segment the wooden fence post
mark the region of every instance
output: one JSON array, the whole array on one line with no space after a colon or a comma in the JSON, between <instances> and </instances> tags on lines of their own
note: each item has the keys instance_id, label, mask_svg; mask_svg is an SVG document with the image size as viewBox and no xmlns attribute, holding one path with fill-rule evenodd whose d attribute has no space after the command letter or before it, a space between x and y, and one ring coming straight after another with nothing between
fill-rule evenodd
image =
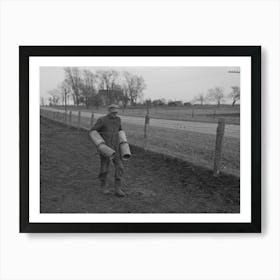
<instances>
[{"instance_id":1,"label":"wooden fence post","mask_svg":"<svg viewBox=\"0 0 280 280\"><path fill-rule=\"evenodd\" d=\"M81 120L81 111L78 111L78 129L80 132Z\"/></svg>"},{"instance_id":2,"label":"wooden fence post","mask_svg":"<svg viewBox=\"0 0 280 280\"><path fill-rule=\"evenodd\" d=\"M69 114L69 123L71 126L72 118L72 111L70 111Z\"/></svg>"},{"instance_id":3,"label":"wooden fence post","mask_svg":"<svg viewBox=\"0 0 280 280\"><path fill-rule=\"evenodd\" d=\"M145 117L144 133L144 138L147 138L147 132L148 128L147 128L149 124L150 117L148 113L147 113Z\"/></svg>"},{"instance_id":4,"label":"wooden fence post","mask_svg":"<svg viewBox=\"0 0 280 280\"><path fill-rule=\"evenodd\" d=\"M216 117L216 110L214 110L213 115L214 120Z\"/></svg>"},{"instance_id":5,"label":"wooden fence post","mask_svg":"<svg viewBox=\"0 0 280 280\"><path fill-rule=\"evenodd\" d=\"M144 132L144 148L145 152L147 150L148 142L148 129L150 117L148 112L145 117Z\"/></svg>"},{"instance_id":6,"label":"wooden fence post","mask_svg":"<svg viewBox=\"0 0 280 280\"><path fill-rule=\"evenodd\" d=\"M216 143L215 150L214 167L213 174L216 178L219 174L220 172L221 161L222 157L222 150L223 142L225 127L225 120L224 118L220 118L218 121L217 131L216 136Z\"/></svg>"},{"instance_id":7,"label":"wooden fence post","mask_svg":"<svg viewBox=\"0 0 280 280\"><path fill-rule=\"evenodd\" d=\"M92 113L91 116L91 120L90 124L91 128L93 127L94 117L94 113Z\"/></svg>"}]
</instances>

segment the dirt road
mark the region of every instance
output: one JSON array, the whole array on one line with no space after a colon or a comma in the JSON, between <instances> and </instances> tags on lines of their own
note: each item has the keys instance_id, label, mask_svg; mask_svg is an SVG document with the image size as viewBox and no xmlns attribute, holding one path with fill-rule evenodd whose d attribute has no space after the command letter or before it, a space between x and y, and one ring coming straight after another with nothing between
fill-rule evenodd
<instances>
[{"instance_id":1,"label":"dirt road","mask_svg":"<svg viewBox=\"0 0 280 280\"><path fill-rule=\"evenodd\" d=\"M150 119L150 126L162 128L175 129L188 131L202 133L207 134L216 135L217 124L213 123L200 122L184 121L171 120L157 119ZM240 138L240 125L226 124L225 131L225 137ZM131 116L126 116L120 115L123 123L142 125L144 124L144 118ZM82 113L82 117L90 119L91 117L91 113L86 111ZM44 110L48 110L55 111L64 112L63 110L52 108L44 108ZM95 119L100 117L105 114L95 113L94 114ZM78 115L78 111L72 111L72 114L76 116Z\"/></svg>"}]
</instances>

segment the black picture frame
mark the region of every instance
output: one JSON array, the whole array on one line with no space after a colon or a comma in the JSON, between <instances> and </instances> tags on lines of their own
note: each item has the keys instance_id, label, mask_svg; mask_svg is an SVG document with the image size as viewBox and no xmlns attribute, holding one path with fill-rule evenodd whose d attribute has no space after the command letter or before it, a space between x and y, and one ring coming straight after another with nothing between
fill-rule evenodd
<instances>
[{"instance_id":1,"label":"black picture frame","mask_svg":"<svg viewBox=\"0 0 280 280\"><path fill-rule=\"evenodd\" d=\"M261 46L19 46L19 97L20 103L19 107L20 125L20 232L23 233L75 233L169 233L219 233L241 233L252 232L257 233L261 232ZM251 223L30 223L29 218L29 101L29 58L33 56L141 56L246 56L251 57L251 183Z\"/></svg>"}]
</instances>

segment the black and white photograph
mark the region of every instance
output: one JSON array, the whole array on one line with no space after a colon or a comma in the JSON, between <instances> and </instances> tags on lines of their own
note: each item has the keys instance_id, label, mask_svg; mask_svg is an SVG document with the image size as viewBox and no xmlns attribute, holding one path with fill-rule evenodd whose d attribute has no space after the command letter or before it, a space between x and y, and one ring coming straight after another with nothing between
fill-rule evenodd
<instances>
[{"instance_id":1,"label":"black and white photograph","mask_svg":"<svg viewBox=\"0 0 280 280\"><path fill-rule=\"evenodd\" d=\"M240 67L95 67L41 67L40 73L40 213L240 213L240 105Z\"/></svg>"},{"instance_id":2,"label":"black and white photograph","mask_svg":"<svg viewBox=\"0 0 280 280\"><path fill-rule=\"evenodd\" d=\"M222 56L224 48L211 47L216 56L201 46L206 55L202 56L195 55L198 49L193 46L191 53L189 47L181 48L182 54L178 56L172 46L165 50L160 47L144 48L109 47L100 55L95 47L88 49L92 55L88 56L82 52L87 48L82 46L76 55L67 55L68 47L45 47L50 56L29 56L29 124L35 135L29 139L31 176L28 201L29 221L33 223L80 223L109 225L113 223L125 224L137 224L138 230L144 222L153 227L164 224L165 230L170 230L168 223L181 225L197 224L189 229L193 232L198 224L211 224L212 230L227 223L233 229L222 229L234 231L252 223L253 214L259 213L252 207L254 190L251 175L251 156L258 158L257 138L250 135L254 132L251 124L256 117L251 118L251 103L260 101L251 93L251 86L258 94L258 88L254 85L252 77L258 73L257 65L253 65L250 54L258 56L259 47L230 49ZM254 152L251 140L256 142ZM23 53L29 47L21 47ZM40 47L35 47L35 51L41 51ZM50 55L59 50L54 57ZM158 54L161 49L165 55ZM259 200L255 199L256 207ZM216 55L220 49L220 56ZM118 230L113 228L108 231Z\"/></svg>"}]
</instances>

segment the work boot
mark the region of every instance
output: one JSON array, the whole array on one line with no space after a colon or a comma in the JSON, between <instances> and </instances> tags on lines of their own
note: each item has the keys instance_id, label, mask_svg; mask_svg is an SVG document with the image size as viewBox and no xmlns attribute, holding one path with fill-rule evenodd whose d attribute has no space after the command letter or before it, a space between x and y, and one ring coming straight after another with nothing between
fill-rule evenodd
<instances>
[{"instance_id":1,"label":"work boot","mask_svg":"<svg viewBox=\"0 0 280 280\"><path fill-rule=\"evenodd\" d=\"M108 195L110 192L110 190L107 184L103 182L101 182L101 186L102 192L103 194Z\"/></svg>"},{"instance_id":2,"label":"work boot","mask_svg":"<svg viewBox=\"0 0 280 280\"><path fill-rule=\"evenodd\" d=\"M124 197L126 195L123 190L119 187L116 187L115 190L115 195L119 197Z\"/></svg>"}]
</instances>

